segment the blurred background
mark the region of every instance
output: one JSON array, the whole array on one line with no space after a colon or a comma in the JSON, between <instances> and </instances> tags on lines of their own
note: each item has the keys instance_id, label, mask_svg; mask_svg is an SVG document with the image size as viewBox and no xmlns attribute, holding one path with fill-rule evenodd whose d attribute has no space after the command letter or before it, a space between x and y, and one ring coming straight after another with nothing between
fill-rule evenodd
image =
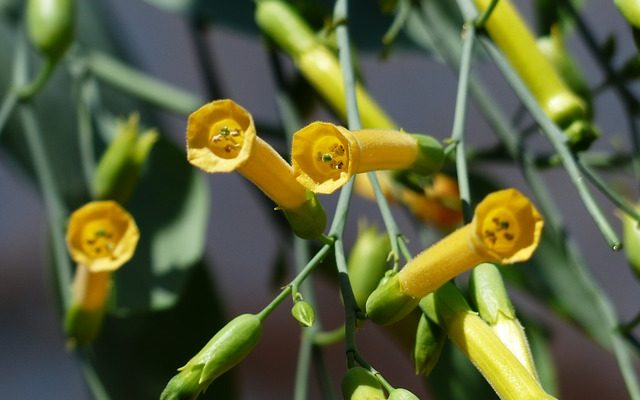
<instances>
[{"instance_id":1,"label":"blurred background","mask_svg":"<svg viewBox=\"0 0 640 400\"><path fill-rule=\"evenodd\" d=\"M45 261L47 249L46 220L39 192L5 152L0 152L0 351L0 387L5 399L91 399L83 382L82 373L73 355L66 351ZM275 295L271 268L280 243L265 209L265 204L238 174L206 176L212 200L207 232L207 257L228 316L261 310ZM367 87L387 112L408 131L426 132L442 140L450 135L455 104L456 77L449 67L418 52L398 49L384 62L377 53L359 52L360 64ZM188 21L143 1L103 0L104 18L111 25L118 41L125 44L132 63L149 74L207 98L196 60ZM262 39L215 20L205 39L226 95L244 106L258 120L277 124L274 85ZM543 319L551 327L553 355L558 367L562 399L628 398L614 358L576 330L555 318L526 296L514 291L517 309ZM628 268L624 254L610 251L583 207L564 171L560 169L544 174L551 191L561 207L569 230L580 246L596 279L610 296L623 322L632 319L640 308L638 284ZM282 399L291 397L298 342L298 325L289 317L289 307L283 306L267 321L264 338L253 354L235 370L243 399ZM427 398L426 392L403 353L379 330L368 324L358 335L361 352L392 382ZM617 53L622 57L636 52L628 27L611 2L585 1L584 15L600 40L613 33L618 39ZM612 143L624 143L626 126L618 99L609 91L596 98L597 122L605 134L600 145L607 148ZM317 278L322 321L327 328L339 325L343 314L337 288ZM509 113L515 111L517 100L491 63L476 63L473 67L489 80L493 94ZM354 241L358 220L365 216L382 227L375 205L355 197L347 226L347 245ZM468 115L467 130L471 144L493 143L494 136L472 104ZM591 83L602 81L602 75L575 34L568 44ZM166 113L160 115L160 132L182 147L184 142L185 118ZM501 165L488 165L485 172L498 177L505 186L512 185L527 192L518 169ZM336 380L344 373L345 363L341 344L328 348L328 359ZM393 209L414 253L421 249L417 234L401 210ZM597 197L616 227L621 227L607 200ZM330 216L337 196L321 198ZM526 15L532 16L530 1L516 1ZM320 110L312 118L333 118ZM353 1L351 13L358 13L358 3ZM123 373L135 374L122 364Z\"/></svg>"}]
</instances>

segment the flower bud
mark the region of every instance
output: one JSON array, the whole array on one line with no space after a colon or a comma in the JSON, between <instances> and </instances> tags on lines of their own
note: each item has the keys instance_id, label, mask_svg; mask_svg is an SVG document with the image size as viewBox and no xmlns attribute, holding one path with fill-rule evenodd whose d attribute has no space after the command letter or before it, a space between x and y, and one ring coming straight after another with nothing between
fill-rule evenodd
<instances>
[{"instance_id":1,"label":"flower bud","mask_svg":"<svg viewBox=\"0 0 640 400\"><path fill-rule=\"evenodd\" d=\"M360 310L365 310L366 301L369 296L377 286L380 280L388 269L388 257L391 250L391 247L388 235L384 233L380 234L374 226L365 229L360 232L356 241L349 255L347 263L347 267L349 278L356 302Z\"/></svg>"},{"instance_id":2,"label":"flower bud","mask_svg":"<svg viewBox=\"0 0 640 400\"><path fill-rule=\"evenodd\" d=\"M640 279L640 228L637 221L625 213L620 213L623 221L623 237L624 251L627 257L627 259L636 277Z\"/></svg>"},{"instance_id":3,"label":"flower bud","mask_svg":"<svg viewBox=\"0 0 640 400\"><path fill-rule=\"evenodd\" d=\"M414 367L417 374L428 376L438 360L446 342L446 334L434 323L429 320L426 315L422 314L421 315L416 332L413 354Z\"/></svg>"},{"instance_id":4,"label":"flower bud","mask_svg":"<svg viewBox=\"0 0 640 400\"><path fill-rule=\"evenodd\" d=\"M614 0L615 4L621 13L624 17L629 23L631 25L636 28L640 28L640 3L635 0Z\"/></svg>"},{"instance_id":5,"label":"flower bud","mask_svg":"<svg viewBox=\"0 0 640 400\"><path fill-rule=\"evenodd\" d=\"M36 49L49 58L60 58L69 46L73 39L74 30L75 4L74 0L29 0L27 4L27 27L29 38Z\"/></svg>"},{"instance_id":6,"label":"flower bud","mask_svg":"<svg viewBox=\"0 0 640 400\"><path fill-rule=\"evenodd\" d=\"M386 400L419 400L419 398L408 390L401 388L396 388L390 392L389 396Z\"/></svg>"},{"instance_id":7,"label":"flower bud","mask_svg":"<svg viewBox=\"0 0 640 400\"><path fill-rule=\"evenodd\" d=\"M158 137L157 131L149 130L139 135L139 118L137 114L132 114L126 122L120 122L115 137L102 156L95 171L94 184L94 194L97 199L109 199L124 203L129 199L134 190L138 180L141 169Z\"/></svg>"},{"instance_id":8,"label":"flower bud","mask_svg":"<svg viewBox=\"0 0 640 400\"><path fill-rule=\"evenodd\" d=\"M292 308L291 311L292 316L299 322L302 327L311 327L315 320L315 312L313 308L310 304L305 301L297 301Z\"/></svg>"},{"instance_id":9,"label":"flower bud","mask_svg":"<svg viewBox=\"0 0 640 400\"><path fill-rule=\"evenodd\" d=\"M344 400L385 400L386 398L381 384L369 370L361 367L356 367L348 370L342 381L342 391Z\"/></svg>"},{"instance_id":10,"label":"flower bud","mask_svg":"<svg viewBox=\"0 0 640 400\"><path fill-rule=\"evenodd\" d=\"M258 342L262 333L262 323L259 317L253 314L242 314L232 320L214 335L212 339L184 366L178 369L179 373L170 380L161 395L161 400L180 399L194 399L208 387L215 379L242 361L252 350Z\"/></svg>"}]
</instances>

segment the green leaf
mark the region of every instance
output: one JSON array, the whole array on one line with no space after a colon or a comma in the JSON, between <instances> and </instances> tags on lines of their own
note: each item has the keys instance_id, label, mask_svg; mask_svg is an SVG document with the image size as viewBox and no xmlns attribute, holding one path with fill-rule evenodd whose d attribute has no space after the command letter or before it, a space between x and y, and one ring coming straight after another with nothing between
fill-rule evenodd
<instances>
[{"instance_id":1,"label":"green leaf","mask_svg":"<svg viewBox=\"0 0 640 400\"><path fill-rule=\"evenodd\" d=\"M204 251L206 230L209 208L209 196L203 177L186 162L183 152L165 140L160 140L153 149L147 167L147 174L143 176L127 208L135 218L141 233L141 239L133 259L115 274L115 301L110 309L117 313L141 311L147 309L159 309L170 307L178 298L188 275L188 270L202 255Z\"/></svg>"}]
</instances>

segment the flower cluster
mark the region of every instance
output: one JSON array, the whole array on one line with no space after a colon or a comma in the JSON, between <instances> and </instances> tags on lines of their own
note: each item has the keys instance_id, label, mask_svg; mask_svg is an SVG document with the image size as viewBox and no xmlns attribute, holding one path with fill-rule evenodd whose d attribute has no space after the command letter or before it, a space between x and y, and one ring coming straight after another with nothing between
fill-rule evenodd
<instances>
[{"instance_id":1,"label":"flower cluster","mask_svg":"<svg viewBox=\"0 0 640 400\"><path fill-rule=\"evenodd\" d=\"M427 175L436 172L441 168L444 158L443 148L437 140L425 135L414 135L394 130L362 130L352 132L343 127L324 122L314 122L297 131L293 136L292 157L292 167L270 145L257 136L255 126L251 114L233 101L226 99L214 101L203 106L190 115L187 128L187 157L190 163L209 173L237 171L256 185L283 210L294 232L300 237L309 239L319 237L324 231L326 216L314 193L331 193L340 188L355 174L370 171L394 169L411 169Z\"/></svg>"}]
</instances>

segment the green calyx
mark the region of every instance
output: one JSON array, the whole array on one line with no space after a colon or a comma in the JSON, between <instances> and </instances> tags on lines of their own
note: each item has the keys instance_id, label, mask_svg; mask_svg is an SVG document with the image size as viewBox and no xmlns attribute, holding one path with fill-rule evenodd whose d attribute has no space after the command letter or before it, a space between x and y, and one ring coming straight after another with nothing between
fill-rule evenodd
<instances>
[{"instance_id":1,"label":"green calyx","mask_svg":"<svg viewBox=\"0 0 640 400\"><path fill-rule=\"evenodd\" d=\"M443 327L461 313L472 312L468 304L459 290L452 282L447 282L435 292L430 294L422 299L419 303L421 310L433 321Z\"/></svg>"},{"instance_id":2,"label":"green calyx","mask_svg":"<svg viewBox=\"0 0 640 400\"><path fill-rule=\"evenodd\" d=\"M575 151L580 151L587 150L591 145L600 135L599 130L591 123L585 120L576 120L564 129L564 133L567 138L567 142L570 148Z\"/></svg>"},{"instance_id":3,"label":"green calyx","mask_svg":"<svg viewBox=\"0 0 640 400\"><path fill-rule=\"evenodd\" d=\"M388 269L388 257L391 250L391 247L388 235L384 233L379 233L375 227L369 227L361 231L349 255L347 262L347 267L349 274L349 278L357 305L361 310L365 310L367 298L373 292Z\"/></svg>"},{"instance_id":4,"label":"green calyx","mask_svg":"<svg viewBox=\"0 0 640 400\"><path fill-rule=\"evenodd\" d=\"M431 136L416 134L411 135L416 139L418 147L418 154L416 159L412 166L412 169L422 174L427 175L433 174L441 170L445 158L444 149L440 142Z\"/></svg>"},{"instance_id":5,"label":"green calyx","mask_svg":"<svg viewBox=\"0 0 640 400\"><path fill-rule=\"evenodd\" d=\"M283 209L285 216L294 232L298 237L305 239L316 239L320 237L324 231L326 224L326 216L323 208L321 204L314 193L307 191L307 200L301 205L293 209Z\"/></svg>"},{"instance_id":6,"label":"green calyx","mask_svg":"<svg viewBox=\"0 0 640 400\"><path fill-rule=\"evenodd\" d=\"M469 291L482 319L491 325L496 325L500 314L508 318L515 319L515 312L506 290L503 280L499 271L495 265L488 263L483 263L474 268L471 275Z\"/></svg>"},{"instance_id":7,"label":"green calyx","mask_svg":"<svg viewBox=\"0 0 640 400\"><path fill-rule=\"evenodd\" d=\"M341 386L344 400L385 400L386 398L382 387L380 383L370 371L361 367L356 367L348 370L343 379Z\"/></svg>"},{"instance_id":8,"label":"green calyx","mask_svg":"<svg viewBox=\"0 0 640 400\"><path fill-rule=\"evenodd\" d=\"M75 1L71 0L29 0L27 4L26 19L27 17L27 29L30 40L34 47L38 49L45 56L56 59L62 56L73 40L74 31Z\"/></svg>"},{"instance_id":9,"label":"green calyx","mask_svg":"<svg viewBox=\"0 0 640 400\"><path fill-rule=\"evenodd\" d=\"M403 293L397 274L390 278L383 284L373 291L367 300L366 305L366 309L367 317L377 324L384 325L391 324L400 320L412 311L418 304L420 299L416 299Z\"/></svg>"},{"instance_id":10,"label":"green calyx","mask_svg":"<svg viewBox=\"0 0 640 400\"><path fill-rule=\"evenodd\" d=\"M252 350L258 342L262 334L262 323L260 318L253 314L242 314L232 320L215 334L211 340L183 367L179 368L179 372L167 385L161 396L161 400L178 399L192 399L202 392L218 377L242 361Z\"/></svg>"},{"instance_id":11,"label":"green calyx","mask_svg":"<svg viewBox=\"0 0 640 400\"><path fill-rule=\"evenodd\" d=\"M93 310L89 311L82 308L77 304L73 304L67 311L65 315L64 325L66 334L68 338L67 345L72 348L90 343L96 338L101 330L105 309Z\"/></svg>"},{"instance_id":12,"label":"green calyx","mask_svg":"<svg viewBox=\"0 0 640 400\"><path fill-rule=\"evenodd\" d=\"M139 118L135 113L125 122L121 123L115 137L102 156L96 168L94 179L94 196L98 199L104 199L115 200L123 204L129 199L137 184L141 169L158 137L158 133L154 130L149 130L139 135Z\"/></svg>"}]
</instances>

